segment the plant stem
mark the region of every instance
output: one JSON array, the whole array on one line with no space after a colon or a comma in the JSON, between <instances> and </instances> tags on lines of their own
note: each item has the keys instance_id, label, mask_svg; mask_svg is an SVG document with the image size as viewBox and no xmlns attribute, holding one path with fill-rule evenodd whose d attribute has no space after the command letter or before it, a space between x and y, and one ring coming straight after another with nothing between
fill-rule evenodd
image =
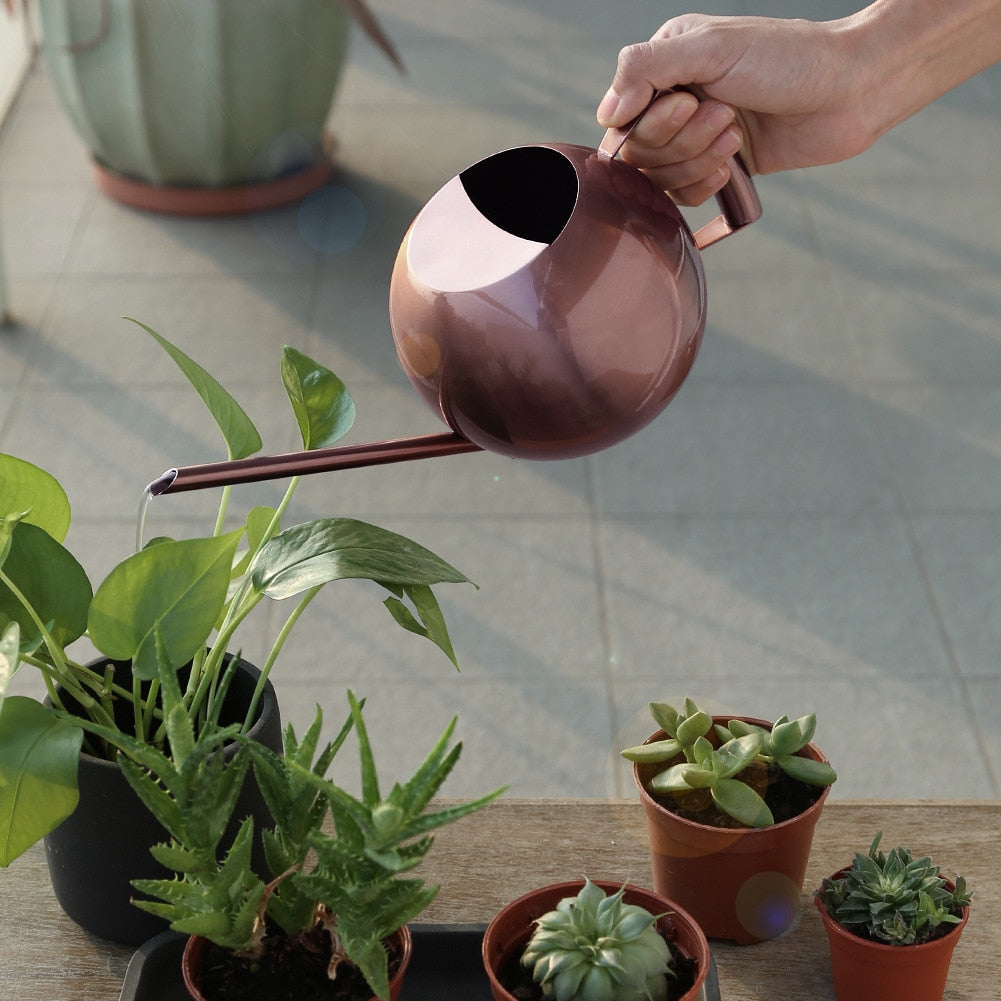
<instances>
[{"instance_id":1,"label":"plant stem","mask_svg":"<svg viewBox=\"0 0 1001 1001\"><path fill-rule=\"evenodd\" d=\"M306 608L323 587L319 584L305 593L282 627L263 666L241 731L243 735L247 733L255 720L259 703L272 668L295 624Z\"/></svg>"}]
</instances>

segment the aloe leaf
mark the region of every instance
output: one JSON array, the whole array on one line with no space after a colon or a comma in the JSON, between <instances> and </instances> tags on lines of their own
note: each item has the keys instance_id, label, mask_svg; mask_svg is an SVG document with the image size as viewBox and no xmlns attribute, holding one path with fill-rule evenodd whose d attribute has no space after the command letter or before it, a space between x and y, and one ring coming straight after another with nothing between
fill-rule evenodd
<instances>
[{"instance_id":1,"label":"aloe leaf","mask_svg":"<svg viewBox=\"0 0 1001 1001\"><path fill-rule=\"evenodd\" d=\"M7 454L0 454L0 518L15 512L24 512L22 520L43 529L60 543L65 538L71 519L70 504L63 488L52 475L29 462Z\"/></svg>"},{"instance_id":2,"label":"aloe leaf","mask_svg":"<svg viewBox=\"0 0 1001 1001\"><path fill-rule=\"evenodd\" d=\"M712 796L717 806L730 816L749 827L765 827L774 823L773 815L764 801L751 787L735 779L722 779L713 787Z\"/></svg>"},{"instance_id":3,"label":"aloe leaf","mask_svg":"<svg viewBox=\"0 0 1001 1001\"><path fill-rule=\"evenodd\" d=\"M435 554L407 538L369 524L351 519L331 518L298 525L281 532L262 547L251 568L253 586L258 592L275 599L287 598L337 579L359 578L394 584L432 584L442 582L468 583L468 578Z\"/></svg>"},{"instance_id":4,"label":"aloe leaf","mask_svg":"<svg viewBox=\"0 0 1001 1001\"><path fill-rule=\"evenodd\" d=\"M78 799L76 779L79 755L83 734L79 728L59 718L32 699L20 696L6 698L0 711L0 865L5 866L51 831L75 809Z\"/></svg>"},{"instance_id":5,"label":"aloe leaf","mask_svg":"<svg viewBox=\"0 0 1001 1001\"><path fill-rule=\"evenodd\" d=\"M255 453L261 449L262 443L259 433L250 418L226 389L197 363L172 343L142 322L126 317L147 332L173 360L203 401L224 437L229 459L242 459Z\"/></svg>"},{"instance_id":6,"label":"aloe leaf","mask_svg":"<svg viewBox=\"0 0 1001 1001\"><path fill-rule=\"evenodd\" d=\"M151 679L158 673L154 632L158 626L162 634L165 653L175 670L187 662L203 647L214 626L227 595L233 558L242 530L224 536L166 542L134 554L115 567L98 589L91 604L88 626L92 642L103 654L114 659L133 660L133 672L138 678Z\"/></svg>"},{"instance_id":7,"label":"aloe leaf","mask_svg":"<svg viewBox=\"0 0 1001 1001\"><path fill-rule=\"evenodd\" d=\"M355 405L343 382L332 372L286 344L283 351L281 366L281 376L299 426L304 448L310 450L329 446L344 436L354 423Z\"/></svg>"},{"instance_id":8,"label":"aloe leaf","mask_svg":"<svg viewBox=\"0 0 1001 1001\"><path fill-rule=\"evenodd\" d=\"M16 525L10 538L10 546L2 571L29 603L58 644L66 646L83 634L87 625L87 615L92 596L91 584L84 569L68 550L44 530L32 524L22 522ZM20 623L22 647L35 647L40 637L38 626L17 597L4 582L0 580L0 615Z\"/></svg>"}]
</instances>

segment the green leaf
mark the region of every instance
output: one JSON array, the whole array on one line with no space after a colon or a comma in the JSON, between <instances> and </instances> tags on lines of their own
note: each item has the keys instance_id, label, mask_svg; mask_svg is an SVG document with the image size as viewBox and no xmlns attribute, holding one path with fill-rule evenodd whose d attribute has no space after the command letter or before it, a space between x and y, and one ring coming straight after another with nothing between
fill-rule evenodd
<instances>
[{"instance_id":1,"label":"green leaf","mask_svg":"<svg viewBox=\"0 0 1001 1001\"><path fill-rule=\"evenodd\" d=\"M669 760L679 754L682 748L680 741L674 738L670 738L624 749L620 752L622 756L631 761L643 763L657 763Z\"/></svg>"},{"instance_id":2,"label":"green leaf","mask_svg":"<svg viewBox=\"0 0 1001 1001\"><path fill-rule=\"evenodd\" d=\"M44 530L60 543L65 537L70 523L71 513L69 502L64 490L56 479L47 472L29 462L7 454L0 454L0 518L13 513L25 512L23 520Z\"/></svg>"},{"instance_id":3,"label":"green leaf","mask_svg":"<svg viewBox=\"0 0 1001 1001\"><path fill-rule=\"evenodd\" d=\"M229 459L242 459L255 453L261 449L262 443L260 436L252 421L231 395L207 372L182 351L149 327L139 321L125 317L143 329L156 341L173 360L202 399L223 435Z\"/></svg>"},{"instance_id":4,"label":"green leaf","mask_svg":"<svg viewBox=\"0 0 1001 1001\"><path fill-rule=\"evenodd\" d=\"M676 736L683 746L692 746L698 738L706 735L712 727L712 717L707 712L700 710L678 722Z\"/></svg>"},{"instance_id":5,"label":"green leaf","mask_svg":"<svg viewBox=\"0 0 1001 1001\"><path fill-rule=\"evenodd\" d=\"M306 523L286 529L263 546L251 568L253 585L258 592L275 599L287 598L337 579L356 578L372 580L387 584L413 585L445 582L468 583L468 578L446 562L415 542L393 532L354 519L330 518Z\"/></svg>"},{"instance_id":6,"label":"green leaf","mask_svg":"<svg viewBox=\"0 0 1001 1001\"><path fill-rule=\"evenodd\" d=\"M722 779L714 785L712 792L713 799L719 808L735 819L749 827L764 827L774 823L773 815L761 797L751 787L736 779Z\"/></svg>"},{"instance_id":7,"label":"green leaf","mask_svg":"<svg viewBox=\"0 0 1001 1001\"><path fill-rule=\"evenodd\" d=\"M13 696L6 699L0 711L0 865L5 866L50 832L75 809L78 799L76 779L79 755L83 734L79 728L62 720L30 698Z\"/></svg>"},{"instance_id":8,"label":"green leaf","mask_svg":"<svg viewBox=\"0 0 1001 1001\"><path fill-rule=\"evenodd\" d=\"M332 372L286 344L283 350L281 366L281 377L298 423L304 448L310 450L326 447L336 442L348 432L354 423L355 405L343 382Z\"/></svg>"},{"instance_id":9,"label":"green leaf","mask_svg":"<svg viewBox=\"0 0 1001 1001\"><path fill-rule=\"evenodd\" d=\"M670 737L675 737L677 728L679 721L679 714L675 708L666 703L650 702L649 707L652 717L659 727Z\"/></svg>"},{"instance_id":10,"label":"green leaf","mask_svg":"<svg viewBox=\"0 0 1001 1001\"><path fill-rule=\"evenodd\" d=\"M82 635L87 626L87 615L92 596L91 584L84 569L70 552L44 530L32 524L22 522L15 527L10 540L10 548L1 571L21 592L54 638L63 647ZM19 600L6 584L0 581L0 614L20 624L22 647L35 647L40 637L38 627Z\"/></svg>"},{"instance_id":11,"label":"green leaf","mask_svg":"<svg viewBox=\"0 0 1001 1001\"><path fill-rule=\"evenodd\" d=\"M756 756L761 746L762 740L761 736L755 732L739 737L733 738L713 753L714 770L719 778L725 779L733 777L744 769Z\"/></svg>"},{"instance_id":12,"label":"green leaf","mask_svg":"<svg viewBox=\"0 0 1001 1001\"><path fill-rule=\"evenodd\" d=\"M428 585L405 585L402 589L411 600L417 613L416 619L408 607L397 597L388 597L384 603L396 622L405 629L430 640L441 649L457 669L459 665L450 638L445 620L433 591Z\"/></svg>"},{"instance_id":13,"label":"green leaf","mask_svg":"<svg viewBox=\"0 0 1001 1001\"><path fill-rule=\"evenodd\" d=\"M690 791L693 787L686 779L690 772L698 780L699 774L704 771L684 762L682 762L660 772L650 780L649 787L653 792L661 794Z\"/></svg>"},{"instance_id":14,"label":"green leaf","mask_svg":"<svg viewBox=\"0 0 1001 1001\"><path fill-rule=\"evenodd\" d=\"M809 784L819 786L827 786L833 783L837 777L835 770L827 763L796 755L780 757L776 759L777 763L784 772L794 779Z\"/></svg>"},{"instance_id":15,"label":"green leaf","mask_svg":"<svg viewBox=\"0 0 1001 1001\"><path fill-rule=\"evenodd\" d=\"M158 626L163 636L165 654L174 670L184 665L203 647L215 624L226 598L236 546L242 534L240 530L224 536L166 542L134 554L118 565L99 587L91 605L88 624L91 640L102 653L114 659L133 661L133 673L139 678L150 679L156 676L157 666L154 631Z\"/></svg>"}]
</instances>

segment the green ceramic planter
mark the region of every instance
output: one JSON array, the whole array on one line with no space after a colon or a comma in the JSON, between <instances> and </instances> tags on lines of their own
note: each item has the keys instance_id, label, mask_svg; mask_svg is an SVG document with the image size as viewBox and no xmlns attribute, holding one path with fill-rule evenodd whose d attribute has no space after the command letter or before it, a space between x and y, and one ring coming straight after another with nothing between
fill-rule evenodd
<instances>
[{"instance_id":1,"label":"green ceramic planter","mask_svg":"<svg viewBox=\"0 0 1001 1001\"><path fill-rule=\"evenodd\" d=\"M322 133L346 58L350 21L340 0L38 0L46 65L67 114L101 172L121 181L126 190L146 184L181 189L228 189L280 182L329 167L322 150Z\"/></svg>"}]
</instances>

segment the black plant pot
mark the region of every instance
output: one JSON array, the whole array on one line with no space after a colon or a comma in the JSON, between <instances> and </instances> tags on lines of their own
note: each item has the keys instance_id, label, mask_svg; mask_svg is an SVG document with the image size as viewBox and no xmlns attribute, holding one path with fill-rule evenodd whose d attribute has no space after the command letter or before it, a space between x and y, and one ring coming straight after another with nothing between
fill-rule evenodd
<instances>
[{"instance_id":1,"label":"black plant pot","mask_svg":"<svg viewBox=\"0 0 1001 1001\"><path fill-rule=\"evenodd\" d=\"M127 945L137 945L167 929L167 922L130 904L134 892L130 881L137 878L160 878L170 874L153 859L148 849L154 844L168 839L165 829L149 813L128 784L117 763L81 753L78 772L79 802L73 814L43 840L54 893L62 909L73 921L92 934ZM268 681L260 702L257 720L249 732L251 737L280 754L283 748L280 715L275 691ZM241 660L224 707L223 724L243 720L260 675L257 668ZM271 826L271 818L251 772L237 802L231 835L240 819L252 814L256 830ZM131 686L130 664L116 664L116 681ZM256 872L266 871L262 857L255 858ZM97 661L91 667L103 665L107 661ZM262 854L257 838L257 855Z\"/></svg>"}]
</instances>

